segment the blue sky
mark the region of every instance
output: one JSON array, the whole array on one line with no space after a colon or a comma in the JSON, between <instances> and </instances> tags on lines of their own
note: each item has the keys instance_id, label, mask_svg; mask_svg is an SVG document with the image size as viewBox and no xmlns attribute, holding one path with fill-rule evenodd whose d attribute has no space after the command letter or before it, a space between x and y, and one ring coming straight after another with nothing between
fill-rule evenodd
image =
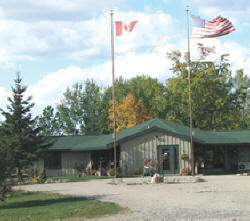
<instances>
[{"instance_id":1,"label":"blue sky","mask_svg":"<svg viewBox=\"0 0 250 221\"><path fill-rule=\"evenodd\" d=\"M0 10L0 108L5 108L6 104L16 72L20 70L24 85L28 85L27 94L33 95L33 100L36 104L35 113L39 113L47 105L56 105L60 100L67 87L77 82L92 78L103 86L111 85L110 42L110 9L114 10L114 20L130 21L139 20L131 33L115 38L115 62L116 76L128 78L138 75L145 74L157 78L162 82L172 75L170 69L172 64L166 58L166 53L176 49L187 52L187 31L186 6L189 5L190 12L210 21L218 15L228 18L237 30L229 35L203 42L211 46L216 46L216 53L229 53L232 72L243 67L246 74L250 77L250 42L249 38L250 22L250 1L244 0L205 0L181 0L177 1L171 0L55 0L41 0L37 1L31 0L0 0ZM196 43L191 41L191 49ZM190 34L192 27L192 23L190 19Z\"/></svg>"}]
</instances>

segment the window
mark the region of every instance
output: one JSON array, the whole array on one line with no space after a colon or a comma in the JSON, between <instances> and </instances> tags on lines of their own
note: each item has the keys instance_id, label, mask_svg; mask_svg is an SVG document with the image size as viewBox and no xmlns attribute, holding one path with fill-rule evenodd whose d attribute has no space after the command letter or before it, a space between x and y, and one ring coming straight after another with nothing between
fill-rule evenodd
<instances>
[{"instance_id":1,"label":"window","mask_svg":"<svg viewBox=\"0 0 250 221\"><path fill-rule=\"evenodd\" d=\"M61 169L61 152L50 152L52 153L48 153L44 160L44 165L45 169Z\"/></svg>"}]
</instances>

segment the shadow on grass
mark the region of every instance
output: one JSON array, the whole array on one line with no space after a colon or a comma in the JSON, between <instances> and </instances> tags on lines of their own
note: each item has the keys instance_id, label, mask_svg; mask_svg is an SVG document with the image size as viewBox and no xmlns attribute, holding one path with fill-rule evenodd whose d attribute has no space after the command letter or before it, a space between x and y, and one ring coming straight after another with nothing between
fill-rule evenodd
<instances>
[{"instance_id":1,"label":"shadow on grass","mask_svg":"<svg viewBox=\"0 0 250 221\"><path fill-rule=\"evenodd\" d=\"M9 209L28 208L32 208L37 207L46 206L63 203L68 203L84 201L99 200L103 198L105 198L106 195L97 195L89 197L68 196L65 195L66 196L62 196L62 198L48 199L44 199L30 200L18 202L7 202L3 204L5 205L0 205L0 209ZM32 195L34 193L30 192L26 192L22 194L28 195Z\"/></svg>"},{"instance_id":2,"label":"shadow on grass","mask_svg":"<svg viewBox=\"0 0 250 221\"><path fill-rule=\"evenodd\" d=\"M7 203L4 205L0 206L0 209L10 209L27 208L38 207L42 206L46 206L54 204L63 203L75 202L80 201L84 201L88 200L88 199L77 197L67 197L63 198L55 199L37 200L34 200L22 202Z\"/></svg>"}]
</instances>

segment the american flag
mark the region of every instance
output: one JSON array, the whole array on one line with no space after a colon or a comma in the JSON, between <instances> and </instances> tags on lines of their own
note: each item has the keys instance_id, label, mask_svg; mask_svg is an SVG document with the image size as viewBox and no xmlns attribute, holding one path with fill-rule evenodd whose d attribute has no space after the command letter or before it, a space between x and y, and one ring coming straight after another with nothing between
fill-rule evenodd
<instances>
[{"instance_id":1,"label":"american flag","mask_svg":"<svg viewBox=\"0 0 250 221\"><path fill-rule=\"evenodd\" d=\"M220 16L218 16L214 19L211 21L207 21L203 19L202 20L199 16L191 15L193 23L192 39L193 38L211 38L218 37L229 34L230 33L233 31L235 31L235 29L232 24L229 20Z\"/></svg>"}]
</instances>

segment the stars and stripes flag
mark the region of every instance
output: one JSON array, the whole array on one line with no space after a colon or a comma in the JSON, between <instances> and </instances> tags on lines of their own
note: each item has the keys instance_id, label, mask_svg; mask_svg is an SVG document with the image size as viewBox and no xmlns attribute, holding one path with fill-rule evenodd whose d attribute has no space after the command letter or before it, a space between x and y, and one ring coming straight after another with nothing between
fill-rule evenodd
<instances>
[{"instance_id":1,"label":"stars and stripes flag","mask_svg":"<svg viewBox=\"0 0 250 221\"><path fill-rule=\"evenodd\" d=\"M203 19L202 20L199 16L191 15L192 21L193 21L193 25L192 38L211 38L218 37L229 34L230 33L233 31L235 31L235 29L232 24L229 20L220 16L218 16L214 19L211 21L207 21Z\"/></svg>"}]
</instances>

